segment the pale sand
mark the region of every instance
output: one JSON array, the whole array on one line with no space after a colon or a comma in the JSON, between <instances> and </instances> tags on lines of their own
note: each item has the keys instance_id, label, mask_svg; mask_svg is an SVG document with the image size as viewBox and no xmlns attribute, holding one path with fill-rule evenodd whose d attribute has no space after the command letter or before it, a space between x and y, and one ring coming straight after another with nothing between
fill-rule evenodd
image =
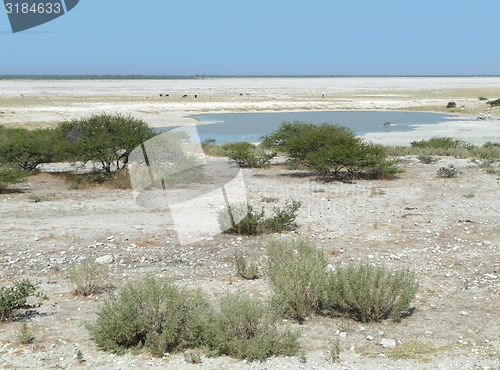
<instances>
[{"instance_id":1,"label":"pale sand","mask_svg":"<svg viewBox=\"0 0 500 370\"><path fill-rule=\"evenodd\" d=\"M466 139L471 142L500 141L500 107L491 108L483 101L479 101L479 96L495 99L500 97L500 77L343 77L339 78L226 78L186 80L70 80L66 81L36 80L0 80L0 124L13 127L53 127L60 121L103 112L129 114L143 119L155 127L183 125L197 123L193 116L207 113L341 110L409 110L446 112L465 115L469 120L465 122L447 122L440 125L423 126L410 133L381 133L365 135L366 139L379 143L404 145L413 140L443 135ZM477 115L489 115L494 119L487 121L477 121ZM451 110L444 108L449 101L455 101L458 108ZM169 97L158 96L169 93Z\"/></svg>"}]
</instances>

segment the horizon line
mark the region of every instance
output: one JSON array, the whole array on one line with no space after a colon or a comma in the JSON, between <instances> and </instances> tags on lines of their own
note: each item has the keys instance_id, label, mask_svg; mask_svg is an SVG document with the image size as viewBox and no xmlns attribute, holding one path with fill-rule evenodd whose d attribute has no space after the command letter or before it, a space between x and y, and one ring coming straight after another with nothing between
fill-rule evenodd
<instances>
[{"instance_id":1,"label":"horizon line","mask_svg":"<svg viewBox=\"0 0 500 370\"><path fill-rule=\"evenodd\" d=\"M210 75L206 74L184 75L153 75L131 74L121 75L123 74L106 74L104 75L98 74L14 74L0 74L0 80L13 79L100 79L193 79L216 78L303 78L338 78L361 77L383 77L387 78L410 77L408 78L439 77L500 77L500 75L488 74L473 74L451 75L410 75L353 75L267 75Z\"/></svg>"}]
</instances>

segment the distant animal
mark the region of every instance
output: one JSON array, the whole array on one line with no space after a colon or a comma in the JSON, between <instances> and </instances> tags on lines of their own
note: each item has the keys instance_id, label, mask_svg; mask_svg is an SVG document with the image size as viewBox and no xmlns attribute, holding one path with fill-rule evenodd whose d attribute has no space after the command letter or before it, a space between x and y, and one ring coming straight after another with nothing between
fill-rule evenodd
<instances>
[{"instance_id":1,"label":"distant animal","mask_svg":"<svg viewBox=\"0 0 500 370\"><path fill-rule=\"evenodd\" d=\"M197 98L197 95L195 93L194 98Z\"/></svg>"},{"instance_id":2,"label":"distant animal","mask_svg":"<svg viewBox=\"0 0 500 370\"><path fill-rule=\"evenodd\" d=\"M164 96L162 95L164 94L159 94L160 97Z\"/></svg>"},{"instance_id":3,"label":"distant animal","mask_svg":"<svg viewBox=\"0 0 500 370\"><path fill-rule=\"evenodd\" d=\"M386 127L386 126L390 126L391 124L392 123L388 121L386 122L385 122L383 126Z\"/></svg>"},{"instance_id":4,"label":"distant animal","mask_svg":"<svg viewBox=\"0 0 500 370\"><path fill-rule=\"evenodd\" d=\"M169 94L165 94L165 97L169 97Z\"/></svg>"},{"instance_id":5,"label":"distant animal","mask_svg":"<svg viewBox=\"0 0 500 370\"><path fill-rule=\"evenodd\" d=\"M187 95L186 94L181 97L183 98L187 98L189 96Z\"/></svg>"}]
</instances>

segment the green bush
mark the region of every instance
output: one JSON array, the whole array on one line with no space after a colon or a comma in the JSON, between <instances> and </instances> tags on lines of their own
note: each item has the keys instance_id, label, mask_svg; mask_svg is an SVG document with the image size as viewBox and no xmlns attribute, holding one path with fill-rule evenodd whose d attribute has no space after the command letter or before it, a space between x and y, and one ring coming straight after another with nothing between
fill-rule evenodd
<instances>
[{"instance_id":1,"label":"green bush","mask_svg":"<svg viewBox=\"0 0 500 370\"><path fill-rule=\"evenodd\" d=\"M264 221L264 228L269 231L274 232L281 232L286 230L290 230L298 226L295 222L298 215L297 214L298 209L302 206L302 202L293 200L290 202L286 202L282 208L278 205L273 207L273 216L269 218Z\"/></svg>"},{"instance_id":2,"label":"green bush","mask_svg":"<svg viewBox=\"0 0 500 370\"><path fill-rule=\"evenodd\" d=\"M229 158L231 162L243 168L249 167L258 168L269 166L271 159L277 155L274 153L267 153L262 147L253 145L253 144L246 142L237 142L233 143L229 143L222 146L222 152Z\"/></svg>"},{"instance_id":3,"label":"green bush","mask_svg":"<svg viewBox=\"0 0 500 370\"><path fill-rule=\"evenodd\" d=\"M410 143L413 148L428 148L441 149L464 148L470 150L475 148L475 146L466 142L462 140L454 139L450 137L435 137L428 140L414 141Z\"/></svg>"},{"instance_id":4,"label":"green bush","mask_svg":"<svg viewBox=\"0 0 500 370\"><path fill-rule=\"evenodd\" d=\"M297 216L297 212L302 203L299 201L292 200L287 202L281 207L277 205L273 207L273 215L265 220L264 215L265 213L263 208L259 211L255 211L251 204L236 204L231 206L227 206L226 209L219 211L218 220L221 229L230 234L250 235L254 235L266 232L280 232L293 229L298 225L295 222ZM238 215L243 217L239 223L234 224L234 219L239 219ZM230 217L227 216L229 213Z\"/></svg>"},{"instance_id":5,"label":"green bush","mask_svg":"<svg viewBox=\"0 0 500 370\"><path fill-rule=\"evenodd\" d=\"M127 166L130 153L139 145L149 139L155 136L155 132L148 124L141 120L130 116L103 114L99 114L85 118L62 122L58 125L58 129L61 133L63 141L66 146L66 151L70 153L74 161L91 162L102 164L102 170L107 173L111 173L111 166L114 164L117 170L121 170Z\"/></svg>"},{"instance_id":6,"label":"green bush","mask_svg":"<svg viewBox=\"0 0 500 370\"><path fill-rule=\"evenodd\" d=\"M259 278L259 268L257 263L253 261L249 263L241 251L237 251L234 256L234 262L237 275L238 275L245 279L249 280L253 280Z\"/></svg>"},{"instance_id":7,"label":"green bush","mask_svg":"<svg viewBox=\"0 0 500 370\"><path fill-rule=\"evenodd\" d=\"M279 330L276 325L278 317L272 315L268 306L241 293L227 295L222 299L220 311L216 312L204 294L199 291L188 291L156 277L148 276L134 283L127 283L103 303L98 312L96 321L87 326L97 344L104 350L121 353L130 348L146 347L154 354L160 356L167 352L173 353L190 348L202 348L212 355L227 355L252 361L274 355L293 355L297 352L299 332L288 329Z\"/></svg>"},{"instance_id":8,"label":"green bush","mask_svg":"<svg viewBox=\"0 0 500 370\"><path fill-rule=\"evenodd\" d=\"M267 248L268 259L267 272L269 284L275 294L272 300L274 309L285 316L302 321L309 315L318 310L325 283L327 261L324 252L316 247L312 242L304 239L298 239L292 240L280 238L275 238L269 241Z\"/></svg>"},{"instance_id":9,"label":"green bush","mask_svg":"<svg viewBox=\"0 0 500 370\"><path fill-rule=\"evenodd\" d=\"M7 287L0 287L0 318L2 319L11 314L14 310L27 308L27 298L32 297L46 299L46 296L42 293L38 291L38 283L33 284L27 279L13 282L11 286Z\"/></svg>"},{"instance_id":10,"label":"green bush","mask_svg":"<svg viewBox=\"0 0 500 370\"><path fill-rule=\"evenodd\" d=\"M109 275L109 269L108 265L91 262L85 260L80 264L77 265L73 264L68 268L67 275L75 290L75 294L84 296L102 292L104 288L104 284Z\"/></svg>"},{"instance_id":11,"label":"green bush","mask_svg":"<svg viewBox=\"0 0 500 370\"><path fill-rule=\"evenodd\" d=\"M437 172L437 176L441 178L456 178L459 173L459 172L454 166L450 164L448 167L440 167Z\"/></svg>"},{"instance_id":12,"label":"green bush","mask_svg":"<svg viewBox=\"0 0 500 370\"><path fill-rule=\"evenodd\" d=\"M27 174L21 171L17 166L10 164L0 163L0 192L6 191L7 185L17 183L22 181L26 178Z\"/></svg>"},{"instance_id":13,"label":"green bush","mask_svg":"<svg viewBox=\"0 0 500 370\"><path fill-rule=\"evenodd\" d=\"M500 106L500 98L492 101L490 101L486 103L492 106Z\"/></svg>"},{"instance_id":14,"label":"green bush","mask_svg":"<svg viewBox=\"0 0 500 370\"><path fill-rule=\"evenodd\" d=\"M283 153L298 165L302 165L311 170L317 172L322 176L331 176L338 177L342 173L348 176L367 176L375 178L386 175L392 175L402 171L393 166L395 162L388 161L385 149L381 145L366 144L348 128L337 125L326 124L316 125L295 121L291 123L285 121L277 131L263 138L263 145Z\"/></svg>"},{"instance_id":15,"label":"green bush","mask_svg":"<svg viewBox=\"0 0 500 370\"><path fill-rule=\"evenodd\" d=\"M224 156L224 152L221 145L216 145L215 143L215 139L207 139L201 143L202 147L203 150L205 155L215 157L222 157Z\"/></svg>"},{"instance_id":16,"label":"green bush","mask_svg":"<svg viewBox=\"0 0 500 370\"><path fill-rule=\"evenodd\" d=\"M280 331L277 326L277 317L271 314L268 306L245 294L237 293L225 296L221 302L221 310L216 315L211 327L209 345L212 354L233 356L240 359L255 360L262 360L270 356L291 356L296 354L298 350L298 340L300 333L287 328Z\"/></svg>"},{"instance_id":17,"label":"green bush","mask_svg":"<svg viewBox=\"0 0 500 370\"><path fill-rule=\"evenodd\" d=\"M16 164L21 169L27 171L33 171L38 165L60 159L63 154L63 150L61 147L61 141L58 136L58 131L53 129L44 129L28 130L20 128L5 128L0 125L0 155L1 161L5 163Z\"/></svg>"},{"instance_id":18,"label":"green bush","mask_svg":"<svg viewBox=\"0 0 500 370\"><path fill-rule=\"evenodd\" d=\"M409 312L411 302L415 297L419 287L413 273L406 269L393 271L385 268L371 265L367 263L362 263L355 265L350 265L346 267L339 267L328 275L322 308L336 315L343 314L362 322L373 321L379 321L383 319L390 318L396 321L400 319L405 312Z\"/></svg>"},{"instance_id":19,"label":"green bush","mask_svg":"<svg viewBox=\"0 0 500 370\"><path fill-rule=\"evenodd\" d=\"M264 221L264 210L262 207L261 211L255 211L253 207L250 203L242 203L240 204L228 205L225 209L219 212L218 217L218 221L221 229L230 234L249 235L254 235L262 233L262 225ZM240 222L236 223L234 221L235 219L239 219L244 215ZM230 217L226 217L229 213Z\"/></svg>"},{"instance_id":20,"label":"green bush","mask_svg":"<svg viewBox=\"0 0 500 370\"><path fill-rule=\"evenodd\" d=\"M122 353L129 348L146 346L152 353L160 356L167 352L176 352L182 349L196 347L203 345L207 330L207 326L213 315L213 310L207 299L200 291L192 292L152 276L148 276L134 283L127 283L116 293L112 294L99 309L97 320L87 327L100 347L107 351Z\"/></svg>"},{"instance_id":21,"label":"green bush","mask_svg":"<svg viewBox=\"0 0 500 370\"><path fill-rule=\"evenodd\" d=\"M439 158L432 157L432 156L425 155L421 155L416 158L421 162L427 164L431 164L436 162L439 161Z\"/></svg>"},{"instance_id":22,"label":"green bush","mask_svg":"<svg viewBox=\"0 0 500 370\"><path fill-rule=\"evenodd\" d=\"M454 108L456 107L456 103L454 102L448 102L446 106L446 108Z\"/></svg>"}]
</instances>

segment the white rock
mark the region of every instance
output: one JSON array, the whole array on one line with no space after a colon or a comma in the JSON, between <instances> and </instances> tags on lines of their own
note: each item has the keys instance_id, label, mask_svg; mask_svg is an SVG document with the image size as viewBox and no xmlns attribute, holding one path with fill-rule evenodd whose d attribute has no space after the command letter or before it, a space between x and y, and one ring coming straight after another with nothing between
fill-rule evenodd
<instances>
[{"instance_id":1,"label":"white rock","mask_svg":"<svg viewBox=\"0 0 500 370\"><path fill-rule=\"evenodd\" d=\"M391 339L383 339L382 341L381 339L380 345L384 348L395 348L396 344L396 341Z\"/></svg>"},{"instance_id":2,"label":"white rock","mask_svg":"<svg viewBox=\"0 0 500 370\"><path fill-rule=\"evenodd\" d=\"M373 339L373 337L369 335L366 337L367 340L372 341Z\"/></svg>"},{"instance_id":3,"label":"white rock","mask_svg":"<svg viewBox=\"0 0 500 370\"><path fill-rule=\"evenodd\" d=\"M466 316L469 314L465 311L463 311L461 312L462 316Z\"/></svg>"},{"instance_id":4,"label":"white rock","mask_svg":"<svg viewBox=\"0 0 500 370\"><path fill-rule=\"evenodd\" d=\"M114 262L114 256L112 255L107 255L97 258L95 262L101 264L110 264Z\"/></svg>"},{"instance_id":5,"label":"white rock","mask_svg":"<svg viewBox=\"0 0 500 370\"><path fill-rule=\"evenodd\" d=\"M338 335L341 337L345 338L347 335L347 333L346 332L342 332Z\"/></svg>"}]
</instances>

